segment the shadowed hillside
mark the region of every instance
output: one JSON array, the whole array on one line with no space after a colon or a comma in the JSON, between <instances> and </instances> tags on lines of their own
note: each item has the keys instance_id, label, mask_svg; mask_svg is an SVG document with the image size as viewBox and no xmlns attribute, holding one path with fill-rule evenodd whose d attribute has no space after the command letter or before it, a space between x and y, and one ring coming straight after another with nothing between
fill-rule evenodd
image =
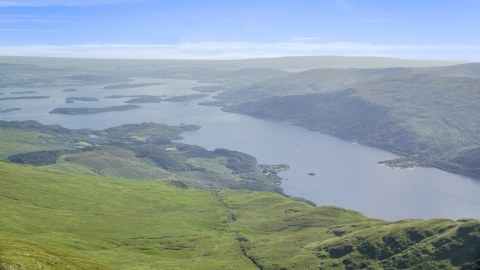
<instances>
[{"instance_id":1,"label":"shadowed hillside","mask_svg":"<svg viewBox=\"0 0 480 270\"><path fill-rule=\"evenodd\" d=\"M388 164L398 166L437 166L445 170L478 176L480 166L474 153L480 142L478 121L480 109L479 104L480 83L479 79L451 77L439 77L428 75L404 75L385 78L353 85L346 89L328 93L274 97L255 102L247 102L225 108L225 110L243 113L262 118L271 118L290 122L347 140L351 140L390 151L408 157Z\"/></svg>"}]
</instances>

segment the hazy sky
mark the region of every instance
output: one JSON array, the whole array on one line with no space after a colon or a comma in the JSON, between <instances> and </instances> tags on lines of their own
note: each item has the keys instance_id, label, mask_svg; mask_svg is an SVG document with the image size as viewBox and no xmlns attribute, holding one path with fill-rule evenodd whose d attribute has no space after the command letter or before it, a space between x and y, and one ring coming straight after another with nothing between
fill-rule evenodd
<instances>
[{"instance_id":1,"label":"hazy sky","mask_svg":"<svg viewBox=\"0 0 480 270\"><path fill-rule=\"evenodd\" d=\"M182 0L0 0L0 55L27 55L120 58L205 58L228 59L293 55L373 55L420 59L448 59L480 61L480 0L439 0L435 1L409 0L396 1L376 0L225 0L220 1Z\"/></svg>"}]
</instances>

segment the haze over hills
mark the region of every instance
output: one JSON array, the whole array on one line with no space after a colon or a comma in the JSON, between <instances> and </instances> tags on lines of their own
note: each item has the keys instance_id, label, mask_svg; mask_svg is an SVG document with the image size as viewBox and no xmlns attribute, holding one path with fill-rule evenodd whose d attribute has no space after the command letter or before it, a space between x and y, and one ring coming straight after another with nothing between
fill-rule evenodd
<instances>
[{"instance_id":1,"label":"haze over hills","mask_svg":"<svg viewBox=\"0 0 480 270\"><path fill-rule=\"evenodd\" d=\"M252 100L275 96L280 96L297 94L320 93L331 91L355 83L377 78L393 76L405 74L428 74L442 76L450 76L480 78L480 63L470 63L443 67L415 68L404 68L400 67L388 68L361 68L335 69L331 68L321 69L314 69L290 75L279 79L271 80L256 84L243 88L236 88L221 94L221 99L232 100Z\"/></svg>"},{"instance_id":2,"label":"haze over hills","mask_svg":"<svg viewBox=\"0 0 480 270\"><path fill-rule=\"evenodd\" d=\"M37 65L45 67L56 68L68 68L73 67L86 69L111 68L136 69L141 68L146 69L164 67L199 67L209 69L232 69L255 68L265 68L302 70L324 68L377 68L400 67L423 67L446 66L468 63L464 61L442 61L420 60L408 60L384 57L352 56L297 56L273 58L262 58L238 60L143 60L133 59L129 60L117 59L96 59L74 58L36 57L0 56L0 63L23 64Z\"/></svg>"}]
</instances>

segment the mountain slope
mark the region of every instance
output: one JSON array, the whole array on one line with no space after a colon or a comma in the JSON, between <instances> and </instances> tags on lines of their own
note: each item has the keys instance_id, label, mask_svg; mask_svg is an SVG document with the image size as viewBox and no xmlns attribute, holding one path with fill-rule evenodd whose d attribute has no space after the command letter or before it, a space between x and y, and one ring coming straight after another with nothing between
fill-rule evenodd
<instances>
[{"instance_id":1,"label":"mountain slope","mask_svg":"<svg viewBox=\"0 0 480 270\"><path fill-rule=\"evenodd\" d=\"M480 78L480 63L470 63L466 64L462 64L449 66L440 67L436 67L416 68L421 73L429 74L433 75L442 76L450 76L465 77Z\"/></svg>"},{"instance_id":2,"label":"mountain slope","mask_svg":"<svg viewBox=\"0 0 480 270\"><path fill-rule=\"evenodd\" d=\"M310 70L290 75L290 76L274 79L242 88L236 88L220 94L219 98L237 102L248 101L252 101L275 96L281 96L314 93L324 93L354 83L376 78L404 74L408 74L415 73L415 70L410 68L387 68L383 69L318 69Z\"/></svg>"},{"instance_id":3,"label":"mountain slope","mask_svg":"<svg viewBox=\"0 0 480 270\"><path fill-rule=\"evenodd\" d=\"M412 165L437 166L447 170L480 176L478 158L472 148L480 146L480 80L473 78L437 76L418 74L409 74L378 78L350 85L343 89L317 94L277 96L257 101L245 102L224 108L225 110L247 114L259 117L271 118L292 122L299 125L344 139L357 141L364 144L388 150L398 154L408 156L409 160L398 161Z\"/></svg>"},{"instance_id":4,"label":"mountain slope","mask_svg":"<svg viewBox=\"0 0 480 270\"><path fill-rule=\"evenodd\" d=\"M349 85L373 79L410 74L424 74L440 76L468 77L473 78L480 78L480 63L471 63L442 67L412 68L404 68L400 67L390 68L367 68L359 69L355 68L345 69L335 69L329 68L308 70L288 76L274 79L240 88L237 87L220 94L218 98L235 102L254 101L268 97L316 93L323 93L343 88Z\"/></svg>"},{"instance_id":5,"label":"mountain slope","mask_svg":"<svg viewBox=\"0 0 480 270\"><path fill-rule=\"evenodd\" d=\"M65 269L65 262L72 269L107 269L103 265L116 269L351 269L365 265L373 269L390 269L407 265L414 269L429 267L451 269L476 269L480 264L480 221L474 220L407 220L390 223L366 217L359 213L336 207L312 207L304 203L293 201L283 196L269 192L185 190L179 181L161 180L142 182L53 172L33 167L0 162L0 203L0 269L25 268L30 269L41 265L43 269Z\"/></svg>"}]
</instances>

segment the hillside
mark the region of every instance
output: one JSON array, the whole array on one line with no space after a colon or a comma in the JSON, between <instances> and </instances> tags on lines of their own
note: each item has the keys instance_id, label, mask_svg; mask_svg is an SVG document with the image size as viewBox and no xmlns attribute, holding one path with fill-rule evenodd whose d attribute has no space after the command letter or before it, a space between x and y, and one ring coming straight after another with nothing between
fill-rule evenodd
<instances>
[{"instance_id":1,"label":"hillside","mask_svg":"<svg viewBox=\"0 0 480 270\"><path fill-rule=\"evenodd\" d=\"M314 93L322 93L340 89L348 85L358 83L369 80L401 75L414 74L426 74L440 76L469 77L474 78L480 78L480 63L471 63L442 67L412 68L395 67L391 68L354 68L344 69L332 68L314 69L305 71L280 78L273 79L243 87L228 89L219 95L219 99L238 102L251 101L276 96L296 95Z\"/></svg>"},{"instance_id":2,"label":"hillside","mask_svg":"<svg viewBox=\"0 0 480 270\"><path fill-rule=\"evenodd\" d=\"M398 160L385 162L389 165L402 167L415 166L433 166L450 171L480 177L479 149L480 143L478 122L480 118L480 80L474 76L479 64L466 64L453 67L431 68L429 72L434 73L453 74L459 76L438 76L420 73L418 69L351 69L343 70L323 69L307 71L243 88L224 92L219 103L224 106L224 110L265 118L271 118L289 122L344 139L387 150L405 157Z\"/></svg>"},{"instance_id":3,"label":"hillside","mask_svg":"<svg viewBox=\"0 0 480 270\"><path fill-rule=\"evenodd\" d=\"M420 68L416 69L421 73L424 73L433 75L442 76L450 76L465 77L480 78L480 63L469 63L467 64L462 64L449 66L439 67L432 67Z\"/></svg>"},{"instance_id":4,"label":"hillside","mask_svg":"<svg viewBox=\"0 0 480 270\"><path fill-rule=\"evenodd\" d=\"M276 96L280 96L327 92L350 84L375 78L403 74L415 73L415 69L403 68L388 68L386 69L315 69L293 74L289 76L277 79L269 80L265 82L256 84L242 88L237 88L221 93L218 98L238 102L256 100Z\"/></svg>"},{"instance_id":5,"label":"hillside","mask_svg":"<svg viewBox=\"0 0 480 270\"><path fill-rule=\"evenodd\" d=\"M245 191L219 191L182 189L181 182L168 180L136 181L55 172L23 165L0 162L1 203L0 214L0 269L40 268L45 269L123 269L355 269L359 268L388 269L408 267L412 269L440 268L449 269L477 269L480 265L480 221L467 219L454 221L444 219L428 220L405 220L390 223L368 218L357 212L327 206L315 208L274 193Z\"/></svg>"}]
</instances>

